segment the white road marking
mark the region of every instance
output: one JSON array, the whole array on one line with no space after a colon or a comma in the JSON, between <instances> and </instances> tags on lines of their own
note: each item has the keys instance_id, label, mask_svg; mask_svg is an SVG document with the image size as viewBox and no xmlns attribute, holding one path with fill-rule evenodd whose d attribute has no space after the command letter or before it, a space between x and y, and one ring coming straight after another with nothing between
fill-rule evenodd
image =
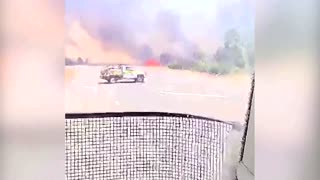
<instances>
[{"instance_id":1,"label":"white road marking","mask_svg":"<svg viewBox=\"0 0 320 180\"><path fill-rule=\"evenodd\" d=\"M224 96L216 94L208 94L192 93L186 93L174 92L170 92L162 91L161 94L175 95L186 96L198 96L207 97L222 98L226 98L226 96Z\"/></svg>"}]
</instances>

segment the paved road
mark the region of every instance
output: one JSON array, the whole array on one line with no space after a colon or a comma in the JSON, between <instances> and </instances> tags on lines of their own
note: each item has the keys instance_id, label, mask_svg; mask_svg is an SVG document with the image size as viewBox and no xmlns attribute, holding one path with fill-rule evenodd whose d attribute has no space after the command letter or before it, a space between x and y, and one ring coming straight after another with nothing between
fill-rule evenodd
<instances>
[{"instance_id":1,"label":"paved road","mask_svg":"<svg viewBox=\"0 0 320 180\"><path fill-rule=\"evenodd\" d=\"M186 113L204 116L230 121L243 121L246 111L247 101L250 85L250 81L249 77L243 77L239 78L233 77L216 77L208 75L186 71L180 71L161 68L142 68L147 72L148 78L145 83L128 83L108 84L103 80L99 80L99 72L102 67L77 66L75 67L66 67L66 86L65 90L66 112L110 112L133 111L160 111Z\"/></svg>"}]
</instances>

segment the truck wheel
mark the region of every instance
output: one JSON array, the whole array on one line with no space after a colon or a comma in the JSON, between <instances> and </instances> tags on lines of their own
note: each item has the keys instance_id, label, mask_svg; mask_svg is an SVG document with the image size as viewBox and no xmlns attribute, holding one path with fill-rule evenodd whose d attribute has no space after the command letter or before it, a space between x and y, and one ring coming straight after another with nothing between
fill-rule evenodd
<instances>
[{"instance_id":1,"label":"truck wheel","mask_svg":"<svg viewBox=\"0 0 320 180\"><path fill-rule=\"evenodd\" d=\"M109 79L109 83L114 84L112 83L116 83L116 78L112 77Z\"/></svg>"},{"instance_id":2,"label":"truck wheel","mask_svg":"<svg viewBox=\"0 0 320 180\"><path fill-rule=\"evenodd\" d=\"M138 75L136 81L141 83L144 82L144 76L142 75Z\"/></svg>"}]
</instances>

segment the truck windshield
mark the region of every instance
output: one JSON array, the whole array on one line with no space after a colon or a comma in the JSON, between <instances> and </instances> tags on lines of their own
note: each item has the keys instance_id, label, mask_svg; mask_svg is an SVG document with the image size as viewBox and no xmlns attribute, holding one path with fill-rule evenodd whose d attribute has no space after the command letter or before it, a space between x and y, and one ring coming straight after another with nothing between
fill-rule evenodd
<instances>
[{"instance_id":1,"label":"truck windshield","mask_svg":"<svg viewBox=\"0 0 320 180\"><path fill-rule=\"evenodd\" d=\"M191 114L230 121L236 120L243 123L247 107L254 62L254 12L251 1L237 1L237 5L233 6L234 0L230 0L230 8L222 7L215 1L205 1L217 9L216 16L210 16L212 9L207 9L195 0L191 0L197 8L186 8L184 4L174 3L169 1L164 4L152 1L132 1L126 6L101 0L92 2L82 1L76 3L71 0L67 0L66 14L74 19L66 22L67 32L66 51L66 71L75 71L66 74L73 74L71 82L79 82L77 88L66 88L66 112L70 113L89 112L115 112L142 111L146 112L155 111ZM117 71L114 76L101 76L100 70L104 65L107 70ZM82 37L74 36L80 30L87 35ZM68 52L69 49L83 49L78 52ZM246 17L245 19L233 18L226 16ZM196 16L188 16L192 13ZM229 22L230 18L235 20ZM97 42L92 44L86 42ZM124 15L124 11L129 14Z\"/></svg>"},{"instance_id":2,"label":"truck windshield","mask_svg":"<svg viewBox=\"0 0 320 180\"><path fill-rule=\"evenodd\" d=\"M97 113L156 112L187 114L220 120L226 122L236 121L242 125L245 121L250 93L255 54L254 43L254 6L253 1L245 0L241 1L229 0L212 1L196 0L184 1L180 0L172 1L126 1L125 5L117 1L98 0L94 1L81 1L66 0L66 35L66 65L65 106L65 113ZM191 139L187 137L189 132L197 138L205 138L210 135L213 141L221 141L214 136L216 125L198 118L189 118L188 123L182 118L160 118L148 121L143 117L135 118L131 121L118 118L98 118L94 117L90 122L84 121L85 126L89 126L93 132L99 132L95 128L100 129L107 134L89 134L94 141L84 141L90 148L96 144L103 152L101 157L95 154L95 148L80 152L88 153L91 158L96 158L95 162L99 164L101 158L109 159L105 166L122 166L116 172L120 175L112 179L140 179L144 177L126 178L121 174L140 173L140 169L136 166L133 171L122 171L125 164L118 164L118 157L112 160L103 153L112 151L127 157L126 150L122 145L137 147L139 152L140 140L146 144L143 153L162 152L161 147L167 147L169 151L163 151L165 157L167 153L179 154L179 151L173 151L174 142L178 142L181 151L191 154L200 151L193 140L188 146L182 146ZM160 172L162 168L166 167L160 159L155 159L155 165L150 165L148 161L141 161L145 171L150 172ZM82 172L83 178L72 177L71 179L108 179L110 173L101 165L93 178L85 177L88 172ZM190 163L194 169L185 172L201 172L203 166L221 169L221 165L212 160L210 166L206 166L207 159L203 158L204 161L197 164ZM179 138L173 140L168 138L172 143L169 147L164 138L156 142L157 146L152 147L154 142L149 139L159 132L160 136ZM203 176L181 177L176 179L221 179ZM117 140L121 146L115 146L115 143L105 143L101 148L99 143L108 141L111 136ZM87 129L79 125L79 136L88 133ZM185 158L179 158L180 169L185 169ZM104 65L110 72L100 72ZM150 175L154 179L172 179L172 177L160 178ZM84 165L90 175L91 169ZM168 130L169 136L161 130ZM139 144L132 145L132 139ZM143 157L137 154L135 160ZM201 156L194 156L191 162ZM205 152L213 157L214 153ZM84 160L88 156L80 155ZM111 130L119 127L117 132ZM202 130L198 135L197 128ZM76 117L75 124L80 120ZM177 131L183 128L187 131ZM167 168L170 173L173 168ZM242 142L240 137L237 142Z\"/></svg>"}]
</instances>

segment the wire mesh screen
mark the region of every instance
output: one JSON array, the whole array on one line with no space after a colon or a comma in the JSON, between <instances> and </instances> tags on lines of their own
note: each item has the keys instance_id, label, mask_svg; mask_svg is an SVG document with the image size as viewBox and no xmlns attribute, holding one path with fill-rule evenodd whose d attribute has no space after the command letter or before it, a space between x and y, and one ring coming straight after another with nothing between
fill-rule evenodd
<instances>
[{"instance_id":1,"label":"wire mesh screen","mask_svg":"<svg viewBox=\"0 0 320 180\"><path fill-rule=\"evenodd\" d=\"M66 180L89 180L140 179L201 179L220 180L222 173L222 167L224 148L224 139L233 126L223 122L202 118L190 116L189 117L165 115L140 115L104 116L100 114L100 116L92 115L72 117L72 115L66 116L65 130L66 152Z\"/></svg>"}]
</instances>

